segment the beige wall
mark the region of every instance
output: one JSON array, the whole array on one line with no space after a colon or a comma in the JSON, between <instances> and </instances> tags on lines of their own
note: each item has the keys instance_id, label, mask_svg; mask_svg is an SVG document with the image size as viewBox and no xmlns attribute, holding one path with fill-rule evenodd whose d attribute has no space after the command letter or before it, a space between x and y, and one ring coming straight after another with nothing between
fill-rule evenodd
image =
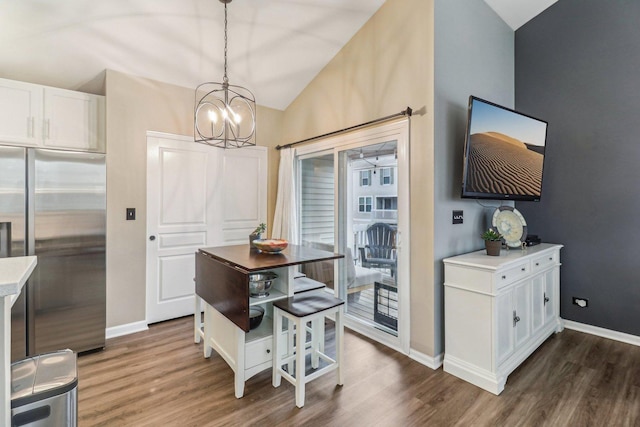
<instances>
[{"instance_id":1,"label":"beige wall","mask_svg":"<svg viewBox=\"0 0 640 427\"><path fill-rule=\"evenodd\" d=\"M432 113L434 102L434 41L433 0L388 0L375 15L319 74L285 111L283 126L283 142L290 142L325 133L402 111L408 106L422 111L411 119L410 167L411 224L411 348L434 357L435 324L434 313L434 261L433 238L434 210L434 122Z\"/></svg>"},{"instance_id":2,"label":"beige wall","mask_svg":"<svg viewBox=\"0 0 640 427\"><path fill-rule=\"evenodd\" d=\"M180 87L108 70L106 74L107 124L107 328L145 321L146 267L146 131L156 131L184 135L193 135L193 89ZM258 106L258 145L274 146L279 143L282 112ZM269 181L269 218L273 218L273 201L275 197L275 184L271 175ZM277 170L277 159L274 155L275 150L269 150L269 171ZM136 208L136 221L125 221L125 209Z\"/></svg>"}]
</instances>

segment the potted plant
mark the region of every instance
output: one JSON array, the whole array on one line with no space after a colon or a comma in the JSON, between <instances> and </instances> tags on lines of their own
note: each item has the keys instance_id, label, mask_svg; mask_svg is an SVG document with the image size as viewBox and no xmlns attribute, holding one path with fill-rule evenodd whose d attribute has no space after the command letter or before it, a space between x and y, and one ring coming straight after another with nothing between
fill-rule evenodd
<instances>
[{"instance_id":1,"label":"potted plant","mask_svg":"<svg viewBox=\"0 0 640 427\"><path fill-rule=\"evenodd\" d=\"M487 255L492 256L499 256L502 244L502 235L498 231L493 228L488 228L481 236L485 242L485 246Z\"/></svg>"},{"instance_id":2,"label":"potted plant","mask_svg":"<svg viewBox=\"0 0 640 427\"><path fill-rule=\"evenodd\" d=\"M265 223L261 223L249 236L250 246L254 247L253 246L253 240L257 240L262 238L262 232L263 234L266 230L266 225Z\"/></svg>"}]
</instances>

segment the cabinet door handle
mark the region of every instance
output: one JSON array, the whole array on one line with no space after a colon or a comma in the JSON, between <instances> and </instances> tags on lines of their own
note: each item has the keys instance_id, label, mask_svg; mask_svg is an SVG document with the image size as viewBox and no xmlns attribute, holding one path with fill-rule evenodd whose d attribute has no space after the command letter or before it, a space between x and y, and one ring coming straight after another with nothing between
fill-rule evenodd
<instances>
[{"instance_id":1,"label":"cabinet door handle","mask_svg":"<svg viewBox=\"0 0 640 427\"><path fill-rule=\"evenodd\" d=\"M268 354L272 351L269 349L267 349L266 352Z\"/></svg>"},{"instance_id":2,"label":"cabinet door handle","mask_svg":"<svg viewBox=\"0 0 640 427\"><path fill-rule=\"evenodd\" d=\"M516 315L516 311L514 309L513 314L513 326L515 327L517 323L521 320L519 316Z\"/></svg>"},{"instance_id":3,"label":"cabinet door handle","mask_svg":"<svg viewBox=\"0 0 640 427\"><path fill-rule=\"evenodd\" d=\"M504 280L505 278L506 280L506 275L503 275L501 278Z\"/></svg>"},{"instance_id":4,"label":"cabinet door handle","mask_svg":"<svg viewBox=\"0 0 640 427\"><path fill-rule=\"evenodd\" d=\"M539 266L540 265L539 262L535 262L537 263L534 265Z\"/></svg>"},{"instance_id":5,"label":"cabinet door handle","mask_svg":"<svg viewBox=\"0 0 640 427\"><path fill-rule=\"evenodd\" d=\"M50 139L50 119L47 119L46 122L46 139Z\"/></svg>"},{"instance_id":6,"label":"cabinet door handle","mask_svg":"<svg viewBox=\"0 0 640 427\"><path fill-rule=\"evenodd\" d=\"M553 257L549 257L549 261L552 261L553 259Z\"/></svg>"},{"instance_id":7,"label":"cabinet door handle","mask_svg":"<svg viewBox=\"0 0 640 427\"><path fill-rule=\"evenodd\" d=\"M31 117L27 117L27 137L30 138L33 136L32 133L32 122Z\"/></svg>"},{"instance_id":8,"label":"cabinet door handle","mask_svg":"<svg viewBox=\"0 0 640 427\"><path fill-rule=\"evenodd\" d=\"M524 268L521 268L521 271L524 271L522 272L526 271L526 268L522 267Z\"/></svg>"},{"instance_id":9,"label":"cabinet door handle","mask_svg":"<svg viewBox=\"0 0 640 427\"><path fill-rule=\"evenodd\" d=\"M546 305L547 301L548 303L550 299L548 299L550 298L546 296L546 292L544 295L544 305Z\"/></svg>"}]
</instances>

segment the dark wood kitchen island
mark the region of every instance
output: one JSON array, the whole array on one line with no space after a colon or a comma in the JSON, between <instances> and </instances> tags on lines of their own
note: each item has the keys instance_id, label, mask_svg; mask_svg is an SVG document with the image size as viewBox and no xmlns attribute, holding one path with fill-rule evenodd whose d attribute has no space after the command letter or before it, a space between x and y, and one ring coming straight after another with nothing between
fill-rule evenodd
<instances>
[{"instance_id":1,"label":"dark wood kitchen island","mask_svg":"<svg viewBox=\"0 0 640 427\"><path fill-rule=\"evenodd\" d=\"M246 245L201 248L196 255L196 293L204 302L204 357L209 358L213 349L225 360L235 373L235 397L243 397L245 381L263 370L271 368L272 364L273 333L272 316L273 311L272 302L293 296L294 290L294 278L300 264L341 259L343 255L298 245L290 245L278 254L263 253ZM250 274L269 271L276 273L278 277L274 280L268 296L257 298L250 296L249 291ZM265 311L264 319L257 328L249 330L249 307L260 305ZM284 333L279 339L286 340Z\"/></svg>"}]
</instances>

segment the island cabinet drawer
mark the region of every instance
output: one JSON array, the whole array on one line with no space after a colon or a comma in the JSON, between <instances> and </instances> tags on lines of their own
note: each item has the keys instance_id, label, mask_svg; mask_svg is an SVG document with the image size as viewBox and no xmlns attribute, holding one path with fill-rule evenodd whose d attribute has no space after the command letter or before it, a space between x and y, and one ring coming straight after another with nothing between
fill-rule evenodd
<instances>
[{"instance_id":1,"label":"island cabinet drawer","mask_svg":"<svg viewBox=\"0 0 640 427\"><path fill-rule=\"evenodd\" d=\"M496 289L499 289L516 281L522 278L527 276L531 271L531 265L529 261L525 261L527 262L522 262L508 268L496 271L495 276L494 275L495 281Z\"/></svg>"},{"instance_id":2,"label":"island cabinet drawer","mask_svg":"<svg viewBox=\"0 0 640 427\"><path fill-rule=\"evenodd\" d=\"M249 369L253 367L272 360L273 341L271 336L269 336L264 338L247 343L245 347L245 369Z\"/></svg>"},{"instance_id":3,"label":"island cabinet drawer","mask_svg":"<svg viewBox=\"0 0 640 427\"><path fill-rule=\"evenodd\" d=\"M532 259L532 267L533 271L537 271L541 270L558 263L559 256L559 252L551 252L541 256Z\"/></svg>"}]
</instances>

